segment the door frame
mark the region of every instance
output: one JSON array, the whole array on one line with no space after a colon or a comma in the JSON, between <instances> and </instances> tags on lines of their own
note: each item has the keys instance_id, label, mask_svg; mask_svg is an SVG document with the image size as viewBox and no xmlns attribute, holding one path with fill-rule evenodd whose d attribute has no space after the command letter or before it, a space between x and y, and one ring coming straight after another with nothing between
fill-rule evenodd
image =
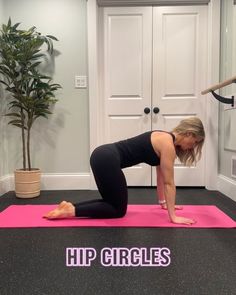
<instances>
[{"instance_id":1,"label":"door frame","mask_svg":"<svg viewBox=\"0 0 236 295\"><path fill-rule=\"evenodd\" d=\"M99 30L101 17L99 17L99 8L96 0L87 0L87 18L88 40L88 66L89 88L89 105L90 127L90 154L96 146L102 144L103 134L103 113L104 105L100 98L102 97L102 87L100 87L100 79L102 79L101 71L102 63L100 53L102 49L98 47L104 42L99 42L102 37ZM210 190L217 190L218 172L218 149L214 149L218 146L218 118L219 106L217 101L213 99L211 93L206 96L206 134L205 153L206 157L205 166L205 187ZM207 66L207 74L206 89L211 85L219 83L220 63L220 0L211 0L208 5L208 43ZM95 182L91 176L90 189L95 189L96 187Z\"/></svg>"}]
</instances>

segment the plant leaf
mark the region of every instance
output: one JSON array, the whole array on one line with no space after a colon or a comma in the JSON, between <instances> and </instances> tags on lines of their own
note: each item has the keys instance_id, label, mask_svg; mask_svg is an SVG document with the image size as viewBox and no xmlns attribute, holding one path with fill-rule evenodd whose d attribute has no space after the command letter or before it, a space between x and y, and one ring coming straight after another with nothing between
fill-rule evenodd
<instances>
[{"instance_id":1,"label":"plant leaf","mask_svg":"<svg viewBox=\"0 0 236 295\"><path fill-rule=\"evenodd\" d=\"M5 81L1 80L0 79L0 83L4 84L5 86L9 87L9 86Z\"/></svg>"},{"instance_id":2,"label":"plant leaf","mask_svg":"<svg viewBox=\"0 0 236 295\"><path fill-rule=\"evenodd\" d=\"M13 116L21 118L21 115L17 113L7 113L9 114L5 114L5 116Z\"/></svg>"},{"instance_id":3,"label":"plant leaf","mask_svg":"<svg viewBox=\"0 0 236 295\"><path fill-rule=\"evenodd\" d=\"M55 36L49 35L47 35L45 36L53 40L58 41L59 41Z\"/></svg>"},{"instance_id":4,"label":"plant leaf","mask_svg":"<svg viewBox=\"0 0 236 295\"><path fill-rule=\"evenodd\" d=\"M19 124L11 124L22 129L23 127L25 131L26 130L28 129L26 127Z\"/></svg>"},{"instance_id":5,"label":"plant leaf","mask_svg":"<svg viewBox=\"0 0 236 295\"><path fill-rule=\"evenodd\" d=\"M20 120L12 120L8 122L8 124L12 124L17 123L18 124L22 124L22 121Z\"/></svg>"},{"instance_id":6,"label":"plant leaf","mask_svg":"<svg viewBox=\"0 0 236 295\"><path fill-rule=\"evenodd\" d=\"M17 23L11 27L13 28L11 29L16 30L16 28L22 23Z\"/></svg>"}]
</instances>

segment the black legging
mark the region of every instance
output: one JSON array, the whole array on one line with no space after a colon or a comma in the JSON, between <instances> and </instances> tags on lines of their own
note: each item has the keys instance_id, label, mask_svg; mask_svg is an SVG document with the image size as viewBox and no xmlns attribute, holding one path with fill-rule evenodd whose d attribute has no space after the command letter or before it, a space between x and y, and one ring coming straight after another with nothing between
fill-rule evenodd
<instances>
[{"instance_id":1,"label":"black legging","mask_svg":"<svg viewBox=\"0 0 236 295\"><path fill-rule=\"evenodd\" d=\"M104 218L116 218L123 217L126 213L128 200L128 196L126 180L120 166L120 158L119 153L116 148L114 144L108 144L99 147L95 149L90 158L90 163L95 179L98 189L102 197L102 201L101 199L83 202L74 204L77 217Z\"/></svg>"}]
</instances>

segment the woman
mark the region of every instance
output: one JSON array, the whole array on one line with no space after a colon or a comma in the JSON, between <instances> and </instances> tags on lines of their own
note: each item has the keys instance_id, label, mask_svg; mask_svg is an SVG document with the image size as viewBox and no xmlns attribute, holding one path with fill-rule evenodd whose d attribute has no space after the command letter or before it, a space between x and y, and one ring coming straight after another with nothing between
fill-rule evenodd
<instances>
[{"instance_id":1,"label":"woman","mask_svg":"<svg viewBox=\"0 0 236 295\"><path fill-rule=\"evenodd\" d=\"M174 180L174 164L176 157L184 164L189 166L201 158L201 152L205 137L204 127L200 119L196 117L192 117L181 121L177 127L171 132L159 131L150 131L129 139L110 144L103 145L95 149L91 156L90 161L95 180L102 199L89 201L76 204L64 201L54 210L51 211L44 216L49 219L77 217L102 218L118 218L123 217L126 213L128 201L128 197L126 179L121 169L132 166L143 162L157 167L157 190L159 198L159 202L163 208L168 210L170 221L174 223L189 224L196 222L192 219L176 216L175 209L181 209L175 205L176 191Z\"/></svg>"}]
</instances>

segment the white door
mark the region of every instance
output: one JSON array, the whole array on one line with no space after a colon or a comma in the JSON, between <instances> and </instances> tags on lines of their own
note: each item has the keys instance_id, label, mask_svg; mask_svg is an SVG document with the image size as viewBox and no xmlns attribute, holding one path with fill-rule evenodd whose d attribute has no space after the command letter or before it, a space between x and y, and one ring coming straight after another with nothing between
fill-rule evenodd
<instances>
[{"instance_id":1,"label":"white door","mask_svg":"<svg viewBox=\"0 0 236 295\"><path fill-rule=\"evenodd\" d=\"M204 89L207 71L207 6L190 6L180 7L157 7L153 8L153 95L152 99L153 103L153 107L158 107L161 111L157 114L153 114L152 129L172 130L177 125L179 121L190 116L197 116L205 122L205 97L201 95L201 89ZM183 186L204 186L204 152L201 160L197 165L190 168L183 166L180 162L176 161L175 168L175 177L176 185ZM156 185L156 176L153 172L153 184Z\"/></svg>"},{"instance_id":2,"label":"white door","mask_svg":"<svg viewBox=\"0 0 236 295\"><path fill-rule=\"evenodd\" d=\"M144 114L145 106L150 108L151 102L151 80L152 74L151 70L152 64L152 7L147 7L143 8L139 7L127 8L104 8L104 83L105 111L105 142L113 142L133 136L151 130L151 118L150 114ZM150 168L147 164L141 164L133 167L124 169L128 184L133 186L146 185L151 185Z\"/></svg>"},{"instance_id":3,"label":"white door","mask_svg":"<svg viewBox=\"0 0 236 295\"><path fill-rule=\"evenodd\" d=\"M104 142L112 142L130 137L152 129L170 130L183 118L194 115L199 116L204 122L204 101L200 95L206 72L207 40L207 6L182 6L178 7L123 7L104 8L104 101ZM204 158L197 167L185 168L176 161L175 170L176 185L193 185L197 186L204 185ZM145 164L141 164L124 170L128 185L142 186L149 185L155 185L156 177L151 168ZM153 107L158 107L160 111L157 115L153 111ZM144 108L149 108L151 113L145 114Z\"/></svg>"}]
</instances>

